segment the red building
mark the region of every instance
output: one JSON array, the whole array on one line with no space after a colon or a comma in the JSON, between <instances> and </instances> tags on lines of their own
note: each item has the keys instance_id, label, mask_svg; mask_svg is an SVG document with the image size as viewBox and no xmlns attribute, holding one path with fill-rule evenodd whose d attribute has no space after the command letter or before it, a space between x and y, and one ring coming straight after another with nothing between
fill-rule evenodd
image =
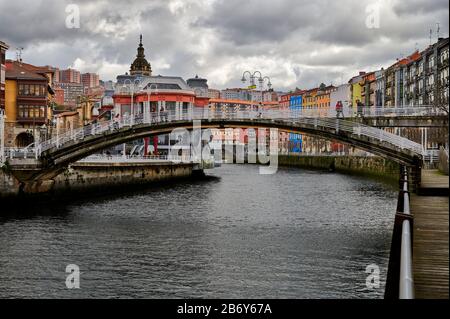
<instances>
[{"instance_id":1,"label":"red building","mask_svg":"<svg viewBox=\"0 0 450 319\"><path fill-rule=\"evenodd\" d=\"M0 109L4 109L5 107L5 75L6 69L5 62L6 60L5 58L6 50L10 47L4 43L5 42L0 41Z\"/></svg>"},{"instance_id":2,"label":"red building","mask_svg":"<svg viewBox=\"0 0 450 319\"><path fill-rule=\"evenodd\" d=\"M114 112L116 116L123 116L130 115L132 108L135 114L144 113L144 107L147 111L154 112L166 111L178 115L192 111L194 107L203 107L209 104L208 90L205 79L195 78L190 80L191 82L202 86L198 88L189 86L181 77L156 76L152 76L152 69L150 63L146 60L141 36L141 40L137 49L138 53L130 68L130 74L120 75L117 78L117 83L113 97L115 107Z\"/></svg>"},{"instance_id":3,"label":"red building","mask_svg":"<svg viewBox=\"0 0 450 319\"><path fill-rule=\"evenodd\" d=\"M58 105L64 105L65 97L64 93L64 89L63 89L59 87L56 87L53 89L55 93L54 100L54 102Z\"/></svg>"},{"instance_id":4,"label":"red building","mask_svg":"<svg viewBox=\"0 0 450 319\"><path fill-rule=\"evenodd\" d=\"M208 90L204 95L204 89L200 90L191 87L180 77L156 76L152 76L152 69L150 63L146 60L141 36L140 42L137 51L137 55L130 68L130 74L118 75L113 100L114 108L112 112L115 118L125 117L130 115L145 114L148 112L155 113L167 112L181 117L182 115L193 111L195 107L203 107L209 104ZM160 136L153 140L154 153L168 152L169 146L168 136ZM147 148L150 143L147 138L145 141L145 154L147 154ZM194 80L204 80L198 78ZM192 81L196 83L200 81Z\"/></svg>"},{"instance_id":5,"label":"red building","mask_svg":"<svg viewBox=\"0 0 450 319\"><path fill-rule=\"evenodd\" d=\"M81 75L81 79L82 83L85 88L93 88L98 87L100 86L99 79L99 75L94 73L85 73Z\"/></svg>"},{"instance_id":6,"label":"red building","mask_svg":"<svg viewBox=\"0 0 450 319\"><path fill-rule=\"evenodd\" d=\"M81 76L80 72L74 69L72 69L68 68L70 69L62 70L59 73L59 79L61 83L76 83L80 84L81 82Z\"/></svg>"},{"instance_id":7,"label":"red building","mask_svg":"<svg viewBox=\"0 0 450 319\"><path fill-rule=\"evenodd\" d=\"M292 95L293 95L292 93L288 93L288 94L281 95L280 100L280 107L283 109L288 109L290 105L290 100Z\"/></svg>"}]
</instances>

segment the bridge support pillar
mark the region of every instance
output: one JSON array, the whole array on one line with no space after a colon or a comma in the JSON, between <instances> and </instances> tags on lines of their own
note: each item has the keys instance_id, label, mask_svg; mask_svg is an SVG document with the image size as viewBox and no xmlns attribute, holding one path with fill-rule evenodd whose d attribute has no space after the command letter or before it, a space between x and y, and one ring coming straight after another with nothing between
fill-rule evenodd
<instances>
[{"instance_id":1,"label":"bridge support pillar","mask_svg":"<svg viewBox=\"0 0 450 319\"><path fill-rule=\"evenodd\" d=\"M19 195L32 194L46 193L50 192L53 188L54 184L54 180L40 180L38 181L29 181L21 182L19 188Z\"/></svg>"}]
</instances>

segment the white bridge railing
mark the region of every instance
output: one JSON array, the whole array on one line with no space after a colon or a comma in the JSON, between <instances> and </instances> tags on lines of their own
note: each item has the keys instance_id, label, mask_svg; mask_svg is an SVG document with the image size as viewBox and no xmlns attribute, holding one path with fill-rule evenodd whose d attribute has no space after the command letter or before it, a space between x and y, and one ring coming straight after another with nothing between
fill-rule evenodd
<instances>
[{"instance_id":1,"label":"white bridge railing","mask_svg":"<svg viewBox=\"0 0 450 319\"><path fill-rule=\"evenodd\" d=\"M328 117L306 117L301 113L295 110L268 110L254 111L250 110L238 111L231 111L211 110L207 108L182 113L174 112L165 112L138 114L133 117L124 117L120 119L92 124L57 135L50 139L35 145L33 144L25 148L6 149L5 153L7 158L32 158L39 159L42 153L51 150L59 149L71 144L80 142L89 137L101 135L106 135L125 127L129 127L141 125L158 125L164 123L173 123L183 121L206 120L224 120L245 121L252 120L256 122L261 121L282 121L289 125L297 126L306 125L320 130L320 128L335 130L337 134L341 131L357 136L365 136L380 142L384 142L390 144L395 148L405 149L421 155L423 154L423 149L421 145L410 140L374 127L372 127L351 121Z\"/></svg>"},{"instance_id":2,"label":"white bridge railing","mask_svg":"<svg viewBox=\"0 0 450 319\"><path fill-rule=\"evenodd\" d=\"M161 155L139 156L134 156L112 155L96 154L87 157L77 162L80 163L135 163L158 162L171 162L192 163L194 159L190 156Z\"/></svg>"},{"instance_id":3,"label":"white bridge railing","mask_svg":"<svg viewBox=\"0 0 450 319\"><path fill-rule=\"evenodd\" d=\"M433 116L448 115L442 110L432 106L423 106L419 107L415 106L407 107L384 107L370 106L372 107L363 106L362 108L345 106L340 111L339 116L343 118L352 118L360 116L367 118L380 117L412 117ZM319 107L310 108L306 107L294 110L303 117L337 117L338 113L337 109L334 107L327 107L323 108Z\"/></svg>"}]
</instances>

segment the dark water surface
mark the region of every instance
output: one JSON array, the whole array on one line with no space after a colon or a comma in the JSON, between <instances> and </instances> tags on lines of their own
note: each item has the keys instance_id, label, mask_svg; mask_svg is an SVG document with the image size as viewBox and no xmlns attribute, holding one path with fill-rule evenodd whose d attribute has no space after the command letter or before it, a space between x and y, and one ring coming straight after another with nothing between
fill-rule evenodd
<instances>
[{"instance_id":1,"label":"dark water surface","mask_svg":"<svg viewBox=\"0 0 450 319\"><path fill-rule=\"evenodd\" d=\"M200 181L185 182L163 187L154 187L138 193L112 196L58 205L36 205L31 213L0 214L0 297L65 298L328 298L379 298L383 297L396 202L396 190L379 182L344 175L295 169L280 169L276 175L259 175L257 166L226 165L207 173L215 177ZM65 269L68 264L77 264L81 270L81 288L76 290L67 290ZM381 288L372 290L366 287L366 267L369 263L379 265L381 273Z\"/></svg>"}]
</instances>

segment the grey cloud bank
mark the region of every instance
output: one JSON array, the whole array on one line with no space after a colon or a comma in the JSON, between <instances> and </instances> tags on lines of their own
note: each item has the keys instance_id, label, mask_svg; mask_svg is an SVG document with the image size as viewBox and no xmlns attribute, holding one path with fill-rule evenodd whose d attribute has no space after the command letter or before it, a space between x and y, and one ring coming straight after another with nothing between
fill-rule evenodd
<instances>
[{"instance_id":1,"label":"grey cloud bank","mask_svg":"<svg viewBox=\"0 0 450 319\"><path fill-rule=\"evenodd\" d=\"M436 29L436 21L441 25L441 36L448 36L449 6L447 1L435 0L394 0L366 1L346 0L335 1L327 0L310 1L290 0L271 1L205 0L98 1L52 0L0 0L0 39L11 45L8 57L14 58L14 47L24 47L23 57L28 62L40 65L50 64L64 68L70 66L86 71L99 72L103 79L115 79L116 75L127 71L134 56L139 34L143 34L146 54L151 63L155 74L178 75L186 78L198 74L208 79L211 86L221 88L241 85L239 80L244 70L259 70L271 77L275 88L284 90L296 87L309 88L317 85L321 82L337 84L359 71L388 66L401 56L412 53L416 47L423 49L429 44L429 28ZM66 7L70 3L79 4L81 16L81 29L69 29L65 27ZM380 3L380 29L370 29L365 26L367 5Z\"/></svg>"}]
</instances>

